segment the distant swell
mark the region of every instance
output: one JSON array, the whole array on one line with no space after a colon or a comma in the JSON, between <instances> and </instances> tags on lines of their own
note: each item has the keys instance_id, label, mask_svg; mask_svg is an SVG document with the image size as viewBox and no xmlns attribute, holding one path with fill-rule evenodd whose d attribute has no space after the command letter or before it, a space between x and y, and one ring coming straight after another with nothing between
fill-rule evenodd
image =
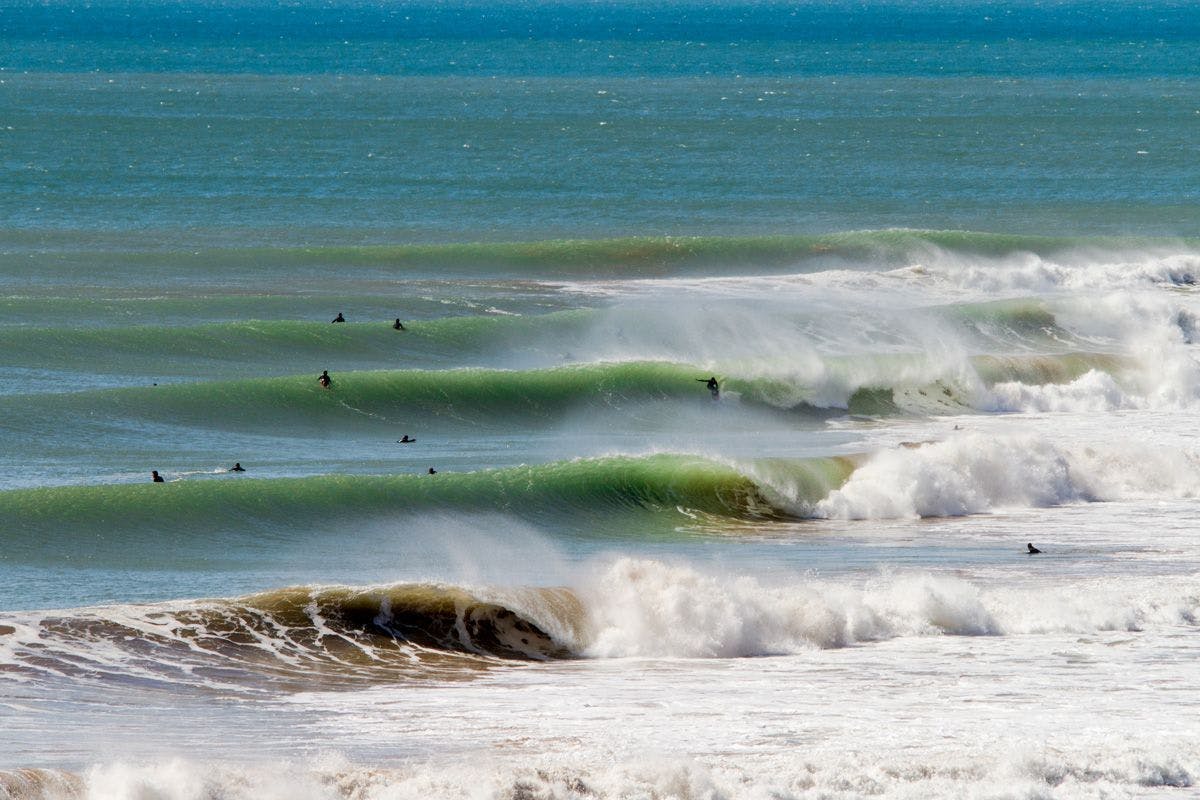
<instances>
[{"instance_id":1,"label":"distant swell","mask_svg":"<svg viewBox=\"0 0 1200 800\"><path fill-rule=\"evenodd\" d=\"M478 275L553 278L640 278L695 274L743 274L756 271L814 271L844 264L896 268L935 251L980 258L1003 258L1019 253L1048 258L1084 251L1095 253L1194 253L1200 248L1195 240L1124 237L1056 237L949 230L885 229L809 235L740 237L680 236L365 246L324 246L296 248L191 249L184 251L128 251L58 252L44 259L24 257L13 266L44 270L48 262L72 269L83 263L96 270L158 267L183 272L200 269L214 275L224 271L241 276L259 269L286 268L293 273L342 267L441 277ZM1188 275L1179 273L1177 282L1188 283Z\"/></svg>"}]
</instances>

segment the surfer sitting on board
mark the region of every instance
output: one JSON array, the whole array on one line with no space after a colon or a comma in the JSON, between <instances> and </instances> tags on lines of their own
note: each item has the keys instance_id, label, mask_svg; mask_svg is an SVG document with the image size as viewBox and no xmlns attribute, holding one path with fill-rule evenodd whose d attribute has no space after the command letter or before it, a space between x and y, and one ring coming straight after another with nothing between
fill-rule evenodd
<instances>
[{"instance_id":1,"label":"surfer sitting on board","mask_svg":"<svg viewBox=\"0 0 1200 800\"><path fill-rule=\"evenodd\" d=\"M393 325L393 329L402 331L406 330L399 318L396 318Z\"/></svg>"},{"instance_id":2,"label":"surfer sitting on board","mask_svg":"<svg viewBox=\"0 0 1200 800\"><path fill-rule=\"evenodd\" d=\"M714 400L719 399L719 385L715 376L705 379L696 379L697 381L705 383Z\"/></svg>"},{"instance_id":3,"label":"surfer sitting on board","mask_svg":"<svg viewBox=\"0 0 1200 800\"><path fill-rule=\"evenodd\" d=\"M152 470L152 482L165 482L164 478L161 476L157 470Z\"/></svg>"},{"instance_id":4,"label":"surfer sitting on board","mask_svg":"<svg viewBox=\"0 0 1200 800\"><path fill-rule=\"evenodd\" d=\"M322 387L327 388L331 385L331 379L329 375L327 370L324 370L317 380Z\"/></svg>"}]
</instances>

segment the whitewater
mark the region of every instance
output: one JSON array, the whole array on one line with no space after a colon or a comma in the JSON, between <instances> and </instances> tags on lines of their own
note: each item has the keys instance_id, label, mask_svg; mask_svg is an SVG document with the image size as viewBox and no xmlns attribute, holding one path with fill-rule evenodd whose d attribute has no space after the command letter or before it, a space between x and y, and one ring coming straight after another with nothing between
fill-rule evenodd
<instances>
[{"instance_id":1,"label":"whitewater","mask_svg":"<svg viewBox=\"0 0 1200 800\"><path fill-rule=\"evenodd\" d=\"M1200 26L1185 4L828 2L786 7L772 2L409 4L107 1L90 5L0 0L0 367L0 799L30 800L398 800L402 798L745 800L888 798L1092 800L1200 797L1200 534L1195 522L1200 496L1200 241L1194 128L1200 112Z\"/></svg>"}]
</instances>

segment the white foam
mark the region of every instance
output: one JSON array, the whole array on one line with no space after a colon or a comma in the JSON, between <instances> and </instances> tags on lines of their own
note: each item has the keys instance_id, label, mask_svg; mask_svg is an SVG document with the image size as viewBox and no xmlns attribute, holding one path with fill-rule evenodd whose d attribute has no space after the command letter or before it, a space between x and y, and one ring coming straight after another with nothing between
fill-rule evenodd
<instances>
[{"instance_id":1,"label":"white foam","mask_svg":"<svg viewBox=\"0 0 1200 800\"><path fill-rule=\"evenodd\" d=\"M592 657L725 658L795 653L905 637L942 636L992 636L1055 632L1130 631L1153 625L1194 625L1200 618L1200 589L1189 583L1140 584L1081 583L1065 587L983 590L962 578L928 573L874 578L864 583L803 578L769 584L752 577L705 573L693 567L622 557L596 576L592 583L578 590L589 615L589 638L573 645Z\"/></svg>"},{"instance_id":2,"label":"white foam","mask_svg":"<svg viewBox=\"0 0 1200 800\"><path fill-rule=\"evenodd\" d=\"M955 752L894 753L857 750L834 752L814 746L771 757L678 758L646 756L609 763L564 762L542 757L525 764L511 759L478 758L449 765L432 763L382 768L357 765L340 756L322 755L311 764L269 763L250 765L213 764L181 759L146 765L110 764L90 769L84 777L86 800L181 800L437 800L441 798L570 800L642 797L684 800L775 800L932 797L1088 799L1139 796L1148 791L1193 787L1200 778L1200 756L1186 744L1165 737L1141 743L1101 740L1067 748L1020 745L987 749L977 744ZM66 781L47 781L45 800L77 796Z\"/></svg>"},{"instance_id":3,"label":"white foam","mask_svg":"<svg viewBox=\"0 0 1200 800\"><path fill-rule=\"evenodd\" d=\"M853 472L845 484L815 505L815 516L840 519L885 519L966 515L1006 508L1045 507L1067 503L1155 497L1176 499L1200 494L1200 461L1190 452L1117 440L1089 446L1059 445L1039 435L990 436L970 433L916 447L881 451Z\"/></svg>"}]
</instances>

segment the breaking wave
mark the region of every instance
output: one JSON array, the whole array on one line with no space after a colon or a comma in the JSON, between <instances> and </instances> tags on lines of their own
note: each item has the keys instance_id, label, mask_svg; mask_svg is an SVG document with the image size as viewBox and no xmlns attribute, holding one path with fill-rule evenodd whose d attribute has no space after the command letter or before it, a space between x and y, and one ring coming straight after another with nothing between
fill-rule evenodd
<instances>
[{"instance_id":1,"label":"breaking wave","mask_svg":"<svg viewBox=\"0 0 1200 800\"><path fill-rule=\"evenodd\" d=\"M838 580L799 576L766 580L623 556L596 567L569 588L475 587L439 584L405 584L369 587L293 587L237 598L15 613L0 621L0 674L19 681L68 677L74 680L182 684L209 691L262 694L447 677L451 673L469 674L515 661L636 657L735 658L798 653L910 637L943 636L1000 636L1035 633L1089 633L1200 625L1200 596L1193 582L1184 579L1147 584L1085 583L1055 588L982 588L962 578L925 573Z\"/></svg>"}]
</instances>

